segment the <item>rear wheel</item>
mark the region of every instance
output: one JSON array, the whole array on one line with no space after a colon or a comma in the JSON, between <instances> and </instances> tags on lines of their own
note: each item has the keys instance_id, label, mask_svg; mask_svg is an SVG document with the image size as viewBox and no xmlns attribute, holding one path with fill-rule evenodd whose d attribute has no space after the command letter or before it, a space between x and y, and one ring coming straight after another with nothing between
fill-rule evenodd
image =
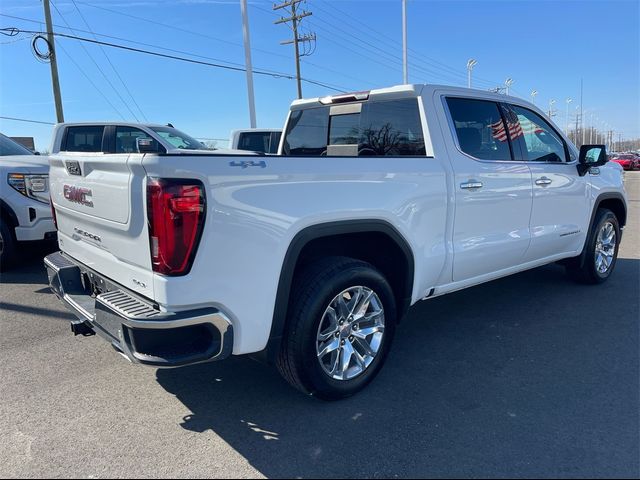
<instances>
[{"instance_id":1,"label":"rear wheel","mask_svg":"<svg viewBox=\"0 0 640 480\"><path fill-rule=\"evenodd\" d=\"M609 278L616 264L620 239L620 228L617 218L613 212L605 208L597 210L592 228L589 234L582 254L568 263L567 270L570 276L575 280L581 283L594 284L602 283Z\"/></svg>"},{"instance_id":2,"label":"rear wheel","mask_svg":"<svg viewBox=\"0 0 640 480\"><path fill-rule=\"evenodd\" d=\"M384 363L392 341L396 322L396 308L392 290L384 276L370 264L357 260L340 257L332 257L310 265L296 280L284 340L278 360L278 368L285 379L297 389L326 400L332 400L347 397L356 393L366 386L377 374Z\"/></svg>"}]
</instances>

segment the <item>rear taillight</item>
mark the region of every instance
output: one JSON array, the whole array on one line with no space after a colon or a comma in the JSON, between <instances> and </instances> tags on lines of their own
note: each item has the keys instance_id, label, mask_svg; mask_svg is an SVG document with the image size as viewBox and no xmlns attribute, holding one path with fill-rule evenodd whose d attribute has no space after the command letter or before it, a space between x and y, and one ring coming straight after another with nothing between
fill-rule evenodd
<instances>
[{"instance_id":1,"label":"rear taillight","mask_svg":"<svg viewBox=\"0 0 640 480\"><path fill-rule=\"evenodd\" d=\"M203 184L197 180L165 179L149 178L147 186L147 208L152 265L155 272L172 276L184 275L189 273L202 232L205 214L205 201Z\"/></svg>"}]
</instances>

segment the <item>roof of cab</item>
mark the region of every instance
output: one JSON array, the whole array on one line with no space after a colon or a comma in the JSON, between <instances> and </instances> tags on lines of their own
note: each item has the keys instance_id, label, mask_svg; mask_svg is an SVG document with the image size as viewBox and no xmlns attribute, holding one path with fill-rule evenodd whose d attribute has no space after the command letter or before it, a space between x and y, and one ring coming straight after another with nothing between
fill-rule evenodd
<instances>
[{"instance_id":1,"label":"roof of cab","mask_svg":"<svg viewBox=\"0 0 640 480\"><path fill-rule=\"evenodd\" d=\"M521 98L493 92L486 90L472 89L447 85L429 84L407 84L361 92L341 93L325 97L318 97L307 99L294 100L291 105L291 110L296 110L313 106L324 105L331 105L331 99L339 97L354 96L353 101L362 101L355 96L364 95L368 95L367 100L380 100L422 96L425 97L430 95L437 90L442 90L452 95L470 96L478 98L498 100L504 102L505 101L531 105L529 102Z\"/></svg>"}]
</instances>

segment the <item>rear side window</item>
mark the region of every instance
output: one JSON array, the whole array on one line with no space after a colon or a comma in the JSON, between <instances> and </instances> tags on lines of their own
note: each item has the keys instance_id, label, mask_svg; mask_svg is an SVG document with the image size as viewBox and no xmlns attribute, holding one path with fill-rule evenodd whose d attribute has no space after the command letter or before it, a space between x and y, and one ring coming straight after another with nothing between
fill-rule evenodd
<instances>
[{"instance_id":1,"label":"rear side window","mask_svg":"<svg viewBox=\"0 0 640 480\"><path fill-rule=\"evenodd\" d=\"M462 98L447 98L447 103L455 129L455 133L461 150L474 158L486 160L512 160L509 141L503 120L497 102Z\"/></svg>"},{"instance_id":2,"label":"rear side window","mask_svg":"<svg viewBox=\"0 0 640 480\"><path fill-rule=\"evenodd\" d=\"M331 115L332 111L330 107L323 107L292 112L287 130L284 146L284 153L290 155L303 155L310 156L327 155L327 146L353 146L353 155L364 156L424 156L426 152L417 98L362 103L361 112L338 113ZM344 152L349 150L337 150L333 151Z\"/></svg>"},{"instance_id":3,"label":"rear side window","mask_svg":"<svg viewBox=\"0 0 640 480\"><path fill-rule=\"evenodd\" d=\"M124 127L118 126L116 130L115 149L115 153L138 153L137 139L140 138L153 140L157 147L157 141L140 129L132 127Z\"/></svg>"},{"instance_id":4,"label":"rear side window","mask_svg":"<svg viewBox=\"0 0 640 480\"><path fill-rule=\"evenodd\" d=\"M81 152L102 152L102 143L104 128L104 126L75 126L67 128L66 141L64 151Z\"/></svg>"}]
</instances>

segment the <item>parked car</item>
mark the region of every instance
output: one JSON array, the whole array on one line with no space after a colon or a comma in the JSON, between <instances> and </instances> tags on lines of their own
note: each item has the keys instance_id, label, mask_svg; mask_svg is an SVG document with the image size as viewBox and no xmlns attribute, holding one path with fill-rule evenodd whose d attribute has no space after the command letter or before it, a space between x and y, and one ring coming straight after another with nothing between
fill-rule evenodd
<instances>
[{"instance_id":1,"label":"parked car","mask_svg":"<svg viewBox=\"0 0 640 480\"><path fill-rule=\"evenodd\" d=\"M617 163L622 166L623 170L640 170L640 158L633 154L617 154L610 157L610 161Z\"/></svg>"},{"instance_id":2,"label":"parked car","mask_svg":"<svg viewBox=\"0 0 640 480\"><path fill-rule=\"evenodd\" d=\"M31 151L0 133L0 270L6 270L15 262L20 243L25 242L55 238L56 232L49 202L49 194L48 175L49 167L47 157L34 155Z\"/></svg>"},{"instance_id":3,"label":"parked car","mask_svg":"<svg viewBox=\"0 0 640 480\"><path fill-rule=\"evenodd\" d=\"M231 133L230 144L230 148L234 149L250 151L268 154L273 154L277 153L280 140L282 133L282 129L247 129L245 130L236 130Z\"/></svg>"},{"instance_id":4,"label":"parked car","mask_svg":"<svg viewBox=\"0 0 640 480\"><path fill-rule=\"evenodd\" d=\"M108 147L117 142L118 128L95 128L94 152L73 151L82 131L72 124L58 124L53 138L66 140L66 148L51 157L51 193L58 220L60 252L45 258L52 289L77 317L71 329L80 335L99 334L133 362L160 367L172 367L248 354L275 363L286 380L298 390L329 400L355 394L376 376L388 355L397 324L414 303L560 260L574 280L594 284L605 282L613 273L628 207L620 168L607 163L604 145L584 146L579 151L539 109L523 99L469 89L427 85L407 85L384 89L293 102L277 156L254 157L164 149L153 153L120 153ZM147 128L127 126L130 136L143 135Z\"/></svg>"}]
</instances>

